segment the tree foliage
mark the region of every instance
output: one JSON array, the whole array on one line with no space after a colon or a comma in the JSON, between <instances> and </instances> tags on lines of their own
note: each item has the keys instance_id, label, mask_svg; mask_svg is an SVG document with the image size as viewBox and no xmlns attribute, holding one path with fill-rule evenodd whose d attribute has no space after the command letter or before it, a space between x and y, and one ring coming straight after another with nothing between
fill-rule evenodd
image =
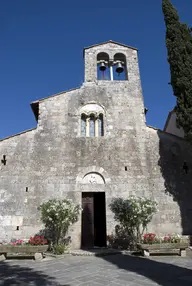
<instances>
[{"instance_id":1,"label":"tree foliage","mask_svg":"<svg viewBox=\"0 0 192 286\"><path fill-rule=\"evenodd\" d=\"M166 43L168 55L168 61L170 65L171 79L171 83L173 90L173 92L176 97L176 107L175 107L177 118L177 123L178 127L182 127L185 133L186 139L192 141L192 40L191 29L187 25L180 22L179 17L177 11L173 6L169 0L162 0L162 6L166 28Z\"/></svg>"},{"instance_id":2,"label":"tree foliage","mask_svg":"<svg viewBox=\"0 0 192 286\"><path fill-rule=\"evenodd\" d=\"M41 215L41 219L45 226L45 227L49 232L50 235L51 233L51 238L53 245L58 245L62 238L65 238L67 232L69 228L69 226L76 222L77 222L81 209L79 205L75 205L72 201L73 200L68 199L60 200L52 199L46 202L45 202L40 205Z\"/></svg>"},{"instance_id":3,"label":"tree foliage","mask_svg":"<svg viewBox=\"0 0 192 286\"><path fill-rule=\"evenodd\" d=\"M157 203L154 201L149 199L136 197L132 197L128 199L118 198L113 199L110 205L110 209L114 214L114 219L122 226L125 233L129 236L135 237L137 241L141 239L141 236L146 228L148 224L152 219L153 216L157 209Z\"/></svg>"}]
</instances>

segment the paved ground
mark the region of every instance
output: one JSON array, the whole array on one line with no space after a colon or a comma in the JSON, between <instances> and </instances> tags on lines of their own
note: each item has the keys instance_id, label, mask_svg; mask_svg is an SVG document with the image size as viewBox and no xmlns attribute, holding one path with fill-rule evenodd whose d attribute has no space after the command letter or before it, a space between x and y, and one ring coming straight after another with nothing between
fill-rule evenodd
<instances>
[{"instance_id":1,"label":"paved ground","mask_svg":"<svg viewBox=\"0 0 192 286\"><path fill-rule=\"evenodd\" d=\"M135 257L128 255L109 255L111 256L99 257L83 257L67 256L61 259L50 259L39 262L37 262L30 260L8 260L0 263L0 285L7 286L29 285L30 286L62 286L77 286L84 285L99 286L104 285L118 286L122 285L139 286L141 285L146 286L160 285L165 286L187 286L192 285L192 258L170 257L149 258Z\"/></svg>"}]
</instances>

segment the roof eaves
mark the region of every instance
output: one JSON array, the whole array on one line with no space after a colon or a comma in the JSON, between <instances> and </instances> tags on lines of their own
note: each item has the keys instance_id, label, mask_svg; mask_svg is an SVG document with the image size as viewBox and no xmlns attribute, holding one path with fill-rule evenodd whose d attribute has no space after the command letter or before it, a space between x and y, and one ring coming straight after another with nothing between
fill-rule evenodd
<instances>
[{"instance_id":1,"label":"roof eaves","mask_svg":"<svg viewBox=\"0 0 192 286\"><path fill-rule=\"evenodd\" d=\"M0 143L1 142L8 139L18 136L23 134L34 130L38 128L37 127L33 127L35 128L28 129L24 131L20 132L10 136L0 139Z\"/></svg>"},{"instance_id":2,"label":"roof eaves","mask_svg":"<svg viewBox=\"0 0 192 286\"><path fill-rule=\"evenodd\" d=\"M187 142L188 141L184 138L173 134L160 129L152 126L147 125L148 128L152 129L165 134L169 136L171 136L183 141Z\"/></svg>"},{"instance_id":3,"label":"roof eaves","mask_svg":"<svg viewBox=\"0 0 192 286\"><path fill-rule=\"evenodd\" d=\"M47 99L51 99L49 98L55 97L62 94L65 94L72 91L80 89L80 87L76 87L78 88L75 88L65 91L54 94L40 99L32 102L31 101L30 105L41 102Z\"/></svg>"},{"instance_id":4,"label":"roof eaves","mask_svg":"<svg viewBox=\"0 0 192 286\"><path fill-rule=\"evenodd\" d=\"M99 46L110 43L116 44L124 47L132 49L138 51L138 49L134 47L130 46L117 42L110 40L108 41L92 45L88 47L85 47L83 50L83 54L84 54L86 49L88 49Z\"/></svg>"},{"instance_id":5,"label":"roof eaves","mask_svg":"<svg viewBox=\"0 0 192 286\"><path fill-rule=\"evenodd\" d=\"M30 103L31 108L34 114L36 120L38 123L39 109L39 101L35 101L37 102Z\"/></svg>"}]
</instances>

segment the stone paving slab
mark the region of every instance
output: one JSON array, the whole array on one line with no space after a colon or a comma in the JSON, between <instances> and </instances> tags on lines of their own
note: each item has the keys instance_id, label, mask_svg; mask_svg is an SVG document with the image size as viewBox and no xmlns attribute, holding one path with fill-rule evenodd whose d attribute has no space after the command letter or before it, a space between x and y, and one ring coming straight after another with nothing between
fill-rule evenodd
<instances>
[{"instance_id":1,"label":"stone paving slab","mask_svg":"<svg viewBox=\"0 0 192 286\"><path fill-rule=\"evenodd\" d=\"M0 286L16 286L20 285L39 286L84 286L88 285L95 286L107 285L116 286L122 285L137 286L155 286L159 285L164 286L192 286L192 259L188 257L186 258L176 257L149 257L151 258L136 257L129 255L110 255L103 257L95 257L91 256L87 257L75 256L69 256L62 259L47 258L41 262L37 262L32 260L7 260L4 262L0 262Z\"/></svg>"}]
</instances>

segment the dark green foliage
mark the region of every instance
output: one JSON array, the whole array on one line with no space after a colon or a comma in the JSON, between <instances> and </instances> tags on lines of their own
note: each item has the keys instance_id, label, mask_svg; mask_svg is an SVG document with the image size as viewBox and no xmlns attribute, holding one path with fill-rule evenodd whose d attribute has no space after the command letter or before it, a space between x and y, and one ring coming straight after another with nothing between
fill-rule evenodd
<instances>
[{"instance_id":1,"label":"dark green foliage","mask_svg":"<svg viewBox=\"0 0 192 286\"><path fill-rule=\"evenodd\" d=\"M176 97L176 107L177 123L178 127L182 127L184 130L186 138L192 142L192 40L191 29L187 25L180 22L179 17L177 11L173 6L169 0L162 0L162 6L166 27L166 43L168 54L168 61L170 65L171 79L171 83L173 90L173 92Z\"/></svg>"},{"instance_id":2,"label":"dark green foliage","mask_svg":"<svg viewBox=\"0 0 192 286\"><path fill-rule=\"evenodd\" d=\"M157 203L154 201L149 199L143 198L130 197L129 199L118 198L114 198L109 206L111 210L114 214L114 219L121 224L116 230L116 234L119 238L123 235L127 235L126 239L131 237L131 240L137 242L141 240L141 236L146 229L157 209Z\"/></svg>"},{"instance_id":3,"label":"dark green foliage","mask_svg":"<svg viewBox=\"0 0 192 286\"><path fill-rule=\"evenodd\" d=\"M53 249L53 253L57 255L61 255L65 253L66 250L68 250L68 246L65 244L57 244L59 245L54 245Z\"/></svg>"}]
</instances>

